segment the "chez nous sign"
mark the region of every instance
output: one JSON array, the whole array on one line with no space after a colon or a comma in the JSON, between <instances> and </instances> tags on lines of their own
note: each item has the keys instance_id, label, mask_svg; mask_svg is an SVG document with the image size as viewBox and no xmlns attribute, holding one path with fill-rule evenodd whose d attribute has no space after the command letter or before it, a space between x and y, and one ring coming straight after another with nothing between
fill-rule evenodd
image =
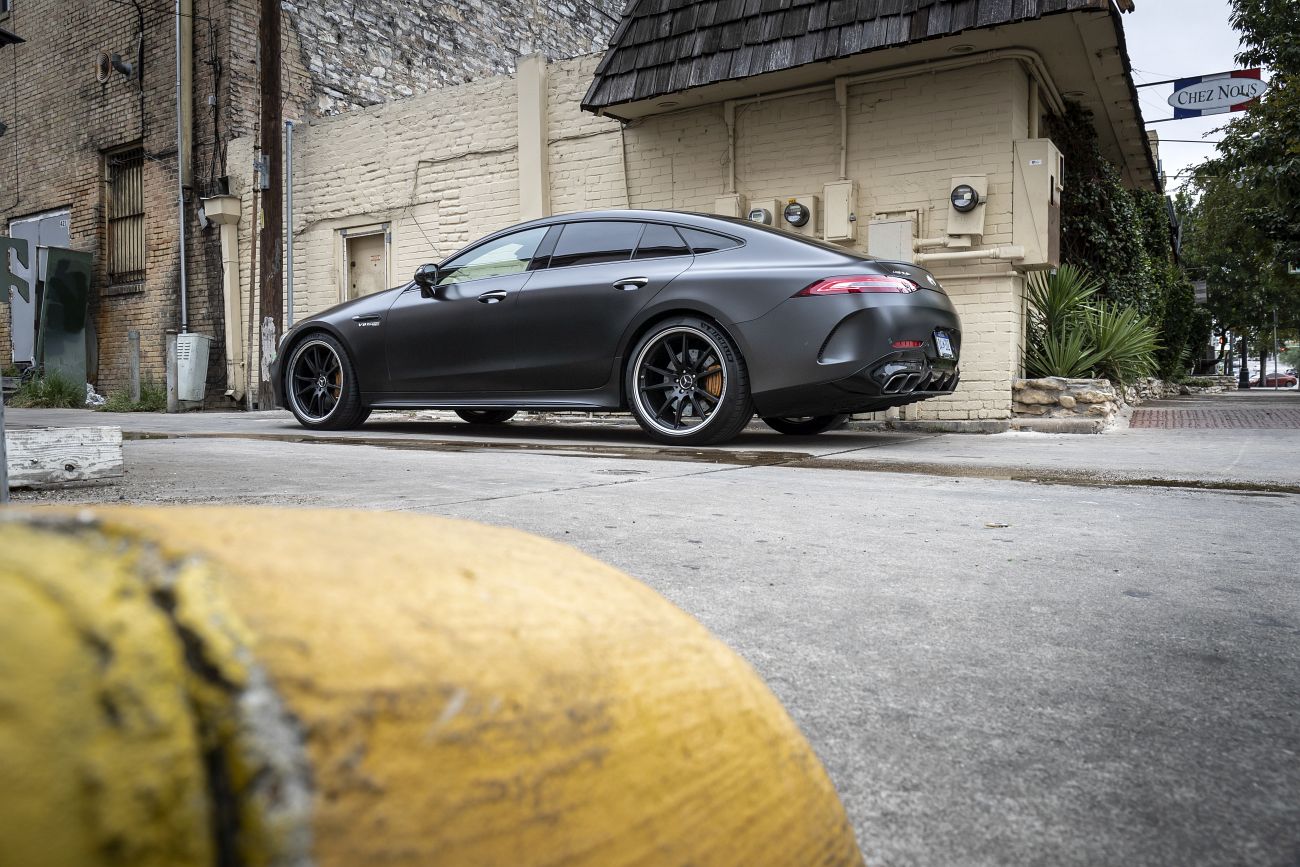
<instances>
[{"instance_id":1,"label":"chez nous sign","mask_svg":"<svg viewBox=\"0 0 1300 867\"><path fill-rule=\"evenodd\" d=\"M1197 117L1206 115L1241 111L1245 110L1264 93L1266 86L1260 75L1260 69L1256 68L1174 80L1174 91L1168 99L1168 104L1175 109L1174 119Z\"/></svg>"}]
</instances>

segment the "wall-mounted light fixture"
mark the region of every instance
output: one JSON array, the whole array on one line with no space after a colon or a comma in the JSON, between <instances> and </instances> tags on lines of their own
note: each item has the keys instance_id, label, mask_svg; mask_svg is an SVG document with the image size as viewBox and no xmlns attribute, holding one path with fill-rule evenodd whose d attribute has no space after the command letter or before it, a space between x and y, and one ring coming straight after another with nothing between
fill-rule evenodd
<instances>
[{"instance_id":1,"label":"wall-mounted light fixture","mask_svg":"<svg viewBox=\"0 0 1300 867\"><path fill-rule=\"evenodd\" d=\"M98 56L96 62L96 78L99 83L106 83L109 79L112 72L116 71L128 79L133 78L135 73L134 65L123 60L120 54L101 51Z\"/></svg>"}]
</instances>

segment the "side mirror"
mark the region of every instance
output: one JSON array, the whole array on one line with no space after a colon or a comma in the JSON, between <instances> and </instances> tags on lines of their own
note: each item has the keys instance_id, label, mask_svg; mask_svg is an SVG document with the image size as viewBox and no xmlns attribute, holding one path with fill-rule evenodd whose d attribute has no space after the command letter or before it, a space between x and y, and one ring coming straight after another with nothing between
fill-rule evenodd
<instances>
[{"instance_id":1,"label":"side mirror","mask_svg":"<svg viewBox=\"0 0 1300 867\"><path fill-rule=\"evenodd\" d=\"M439 273L437 264L427 263L420 266L414 274L414 282L419 286L421 296L427 298L434 298L434 291L439 279Z\"/></svg>"}]
</instances>

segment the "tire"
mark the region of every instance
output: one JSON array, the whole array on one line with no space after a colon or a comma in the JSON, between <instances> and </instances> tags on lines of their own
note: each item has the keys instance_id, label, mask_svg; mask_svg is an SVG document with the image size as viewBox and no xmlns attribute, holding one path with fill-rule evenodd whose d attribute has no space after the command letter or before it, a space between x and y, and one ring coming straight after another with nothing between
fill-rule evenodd
<instances>
[{"instance_id":1,"label":"tire","mask_svg":"<svg viewBox=\"0 0 1300 867\"><path fill-rule=\"evenodd\" d=\"M834 414L822 416L779 417L766 417L761 420L773 429L783 434L790 435L816 435L842 426L848 419L848 414Z\"/></svg>"},{"instance_id":2,"label":"tire","mask_svg":"<svg viewBox=\"0 0 1300 867\"><path fill-rule=\"evenodd\" d=\"M628 406L642 429L655 441L677 445L716 445L732 439L744 428L753 414L747 368L737 347L724 331L702 318L683 316L659 322L636 343L624 376Z\"/></svg>"},{"instance_id":3,"label":"tire","mask_svg":"<svg viewBox=\"0 0 1300 867\"><path fill-rule=\"evenodd\" d=\"M323 332L317 332L309 335L294 346L285 369L284 393L287 406L303 427L319 430L339 430L357 427L370 415L370 409L362 405L355 371L346 351L337 339Z\"/></svg>"},{"instance_id":4,"label":"tire","mask_svg":"<svg viewBox=\"0 0 1300 867\"><path fill-rule=\"evenodd\" d=\"M473 424L496 425L508 421L516 415L516 411L508 410L481 410L459 409L454 411L464 421Z\"/></svg>"}]
</instances>

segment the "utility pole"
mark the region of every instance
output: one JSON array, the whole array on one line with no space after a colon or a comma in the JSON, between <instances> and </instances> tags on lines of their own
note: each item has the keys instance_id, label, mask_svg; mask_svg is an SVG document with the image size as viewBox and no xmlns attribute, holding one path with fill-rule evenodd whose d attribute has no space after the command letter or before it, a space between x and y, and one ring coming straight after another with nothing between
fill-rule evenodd
<instances>
[{"instance_id":1,"label":"utility pole","mask_svg":"<svg viewBox=\"0 0 1300 867\"><path fill-rule=\"evenodd\" d=\"M280 44L281 40L280 0L260 0L259 35L260 121L259 126L261 155L266 164L266 187L260 191L261 209L257 216L260 235L259 289L260 331L260 371L258 393L258 408L264 410L274 407L274 394L269 367L274 358L283 328L283 264L282 241L283 201L283 160Z\"/></svg>"}]
</instances>

